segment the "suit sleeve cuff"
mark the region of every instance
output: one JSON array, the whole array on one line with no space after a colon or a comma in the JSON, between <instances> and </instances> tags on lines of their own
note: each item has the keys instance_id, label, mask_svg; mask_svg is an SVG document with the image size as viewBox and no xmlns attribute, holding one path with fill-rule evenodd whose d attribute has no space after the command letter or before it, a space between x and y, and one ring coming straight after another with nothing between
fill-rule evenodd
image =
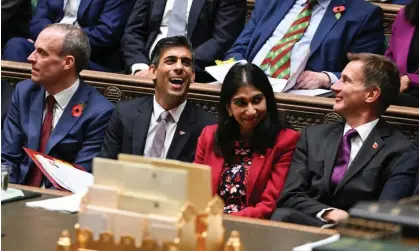
<instances>
[{"instance_id":1,"label":"suit sleeve cuff","mask_svg":"<svg viewBox=\"0 0 419 251\"><path fill-rule=\"evenodd\" d=\"M131 67L131 75L134 75L136 72L142 70L147 69L150 67L146 64L142 63L136 63L137 64L133 64Z\"/></svg>"},{"instance_id":2,"label":"suit sleeve cuff","mask_svg":"<svg viewBox=\"0 0 419 251\"><path fill-rule=\"evenodd\" d=\"M316 218L317 218L323 222L327 223L328 222L324 219L322 217L325 212L335 209L336 208L327 208L320 211L320 212L316 214Z\"/></svg>"},{"instance_id":3,"label":"suit sleeve cuff","mask_svg":"<svg viewBox=\"0 0 419 251\"><path fill-rule=\"evenodd\" d=\"M330 80L330 83L328 87L326 88L329 89L330 89L331 85L332 85L336 82L337 82L338 79L336 75L331 72L323 71L321 72L327 74Z\"/></svg>"}]
</instances>

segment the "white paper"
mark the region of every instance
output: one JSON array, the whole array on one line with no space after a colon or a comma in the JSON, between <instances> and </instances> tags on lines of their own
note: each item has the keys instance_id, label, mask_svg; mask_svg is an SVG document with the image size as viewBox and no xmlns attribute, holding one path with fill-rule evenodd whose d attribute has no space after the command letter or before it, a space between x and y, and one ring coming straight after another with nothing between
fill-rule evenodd
<instances>
[{"instance_id":1,"label":"white paper","mask_svg":"<svg viewBox=\"0 0 419 251\"><path fill-rule=\"evenodd\" d=\"M293 88L296 83L298 77L304 70L306 66L308 60L310 56L310 50L308 49L303 59L295 72L293 72L288 80L284 79L280 79L268 77L271 84L274 92L285 92ZM247 63L247 60L241 60L226 64L211 66L205 68L206 71L220 83L224 82L225 77L232 66L238 63Z\"/></svg>"},{"instance_id":2,"label":"white paper","mask_svg":"<svg viewBox=\"0 0 419 251\"><path fill-rule=\"evenodd\" d=\"M20 197L24 196L24 193L20 190L12 188L8 188L7 191L1 190L1 201L2 201L18 197Z\"/></svg>"},{"instance_id":3,"label":"white paper","mask_svg":"<svg viewBox=\"0 0 419 251\"><path fill-rule=\"evenodd\" d=\"M306 89L301 89L297 90L291 90L287 91L287 93L299 95L314 96L316 96L331 92L332 92L332 90L326 89L314 89L310 90Z\"/></svg>"},{"instance_id":4,"label":"white paper","mask_svg":"<svg viewBox=\"0 0 419 251\"><path fill-rule=\"evenodd\" d=\"M338 234L337 234L316 242L310 243L305 244L297 247L294 247L292 251L312 251L313 248L317 247L331 243L338 241L340 239L340 235Z\"/></svg>"},{"instance_id":5,"label":"white paper","mask_svg":"<svg viewBox=\"0 0 419 251\"><path fill-rule=\"evenodd\" d=\"M40 155L35 156L45 169L48 173L61 187L74 193L78 193L85 190L94 183L94 178L92 174L85 172L74 167L73 166L60 161L52 161Z\"/></svg>"},{"instance_id":6,"label":"white paper","mask_svg":"<svg viewBox=\"0 0 419 251\"><path fill-rule=\"evenodd\" d=\"M80 210L80 204L83 197L86 194L87 190L83 192L81 192L68 196L38 201L27 202L25 206L36 208L42 208L51 211L63 211L72 213L77 212Z\"/></svg>"}]
</instances>

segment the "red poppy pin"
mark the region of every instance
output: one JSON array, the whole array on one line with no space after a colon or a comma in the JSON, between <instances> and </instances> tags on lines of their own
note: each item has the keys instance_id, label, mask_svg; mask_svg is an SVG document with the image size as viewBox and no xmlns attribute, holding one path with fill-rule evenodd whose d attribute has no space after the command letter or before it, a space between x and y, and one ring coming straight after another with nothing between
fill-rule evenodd
<instances>
[{"instance_id":1,"label":"red poppy pin","mask_svg":"<svg viewBox=\"0 0 419 251\"><path fill-rule=\"evenodd\" d=\"M84 104L76 104L78 105L74 105L72 109L72 116L75 117L80 117L82 114L84 108Z\"/></svg>"},{"instance_id":2,"label":"red poppy pin","mask_svg":"<svg viewBox=\"0 0 419 251\"><path fill-rule=\"evenodd\" d=\"M335 14L336 19L339 20L341 16L341 14L345 11L345 7L343 6L337 6L333 8L333 11Z\"/></svg>"},{"instance_id":3,"label":"red poppy pin","mask_svg":"<svg viewBox=\"0 0 419 251\"><path fill-rule=\"evenodd\" d=\"M377 142L374 142L373 146L371 146L375 149L377 149L378 145Z\"/></svg>"}]
</instances>

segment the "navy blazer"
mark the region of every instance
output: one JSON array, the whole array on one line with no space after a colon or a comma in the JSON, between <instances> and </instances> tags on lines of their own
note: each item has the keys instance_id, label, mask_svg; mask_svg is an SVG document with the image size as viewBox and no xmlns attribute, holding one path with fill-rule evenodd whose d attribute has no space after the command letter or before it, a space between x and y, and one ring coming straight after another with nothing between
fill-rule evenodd
<instances>
[{"instance_id":1,"label":"navy blazer","mask_svg":"<svg viewBox=\"0 0 419 251\"><path fill-rule=\"evenodd\" d=\"M403 198L411 196L413 194L416 184L417 186L415 194L419 194L419 184L416 178L419 178L417 175L419 171L419 138L416 139L406 153L404 153L397 163L393 169L391 173L391 177L387 183L386 183L380 196L380 200L396 201Z\"/></svg>"},{"instance_id":2,"label":"navy blazer","mask_svg":"<svg viewBox=\"0 0 419 251\"><path fill-rule=\"evenodd\" d=\"M206 66L215 64L215 60L221 58L224 54L232 45L244 27L246 14L246 0L193 0L188 18L187 35L193 46L198 70L202 70ZM142 63L149 64L149 53L151 46L160 32L160 28L166 4L166 0L137 0L129 19L122 40L122 50L127 72L131 72L131 66L136 63Z\"/></svg>"},{"instance_id":3,"label":"navy blazer","mask_svg":"<svg viewBox=\"0 0 419 251\"><path fill-rule=\"evenodd\" d=\"M80 0L77 16L77 21L84 32L88 35L92 51L91 57L94 61L102 64L108 60L110 56L115 56L112 59L114 61L119 59L118 66L122 65L121 55L117 52L119 48L121 37L133 5L135 0ZM64 17L64 0L38 0L38 2L35 15L30 23L30 38L35 41L40 33L47 25L58 22ZM105 64L106 67L113 68L113 67ZM119 56L114 55L116 52ZM109 64L114 62L106 62Z\"/></svg>"},{"instance_id":4,"label":"navy blazer","mask_svg":"<svg viewBox=\"0 0 419 251\"><path fill-rule=\"evenodd\" d=\"M91 172L91 165L92 159L98 155L104 138L106 129L113 110L113 105L101 94L92 87L80 80L80 85L63 112L63 113L51 134L48 142L45 154L79 165ZM38 150L40 139L45 103L45 89L39 85L34 83L30 80L24 80L17 85L11 102L2 133L1 156L1 163L12 167L11 178L12 183L24 184L30 167L33 165L33 161L24 152L23 147ZM72 108L78 104L84 104L84 109L81 116L77 117L72 115Z\"/></svg>"},{"instance_id":5,"label":"navy blazer","mask_svg":"<svg viewBox=\"0 0 419 251\"><path fill-rule=\"evenodd\" d=\"M384 29L382 23L383 14L381 8L363 0L332 0L329 5L317 29L310 46L311 54L306 66L306 70L318 72L325 71L332 72L339 78L341 72L348 62L347 55L348 52L368 52L378 54L383 54L385 49L384 38ZM245 59L251 62L265 43L272 35L279 24L294 4L295 0L259 0L255 2L255 8L249 21L231 49L225 54L224 59L234 58L237 60ZM346 10L342 14L339 20L334 15L333 8L339 6L344 6Z\"/></svg>"},{"instance_id":6,"label":"navy blazer","mask_svg":"<svg viewBox=\"0 0 419 251\"><path fill-rule=\"evenodd\" d=\"M100 157L112 159L116 159L119 153L138 155L143 155L153 109L153 96L147 96L139 98L120 101L117 105L110 121L104 142L101 150ZM187 162L191 162L194 160L198 138L206 125L216 124L216 118L188 100L176 126L176 131L169 147L166 158Z\"/></svg>"}]
</instances>

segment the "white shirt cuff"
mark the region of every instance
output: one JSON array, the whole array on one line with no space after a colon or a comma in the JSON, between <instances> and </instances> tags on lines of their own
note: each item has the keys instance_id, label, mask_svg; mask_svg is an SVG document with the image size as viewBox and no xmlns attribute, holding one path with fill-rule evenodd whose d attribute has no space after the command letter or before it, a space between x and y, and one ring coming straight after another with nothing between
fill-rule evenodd
<instances>
[{"instance_id":1,"label":"white shirt cuff","mask_svg":"<svg viewBox=\"0 0 419 251\"><path fill-rule=\"evenodd\" d=\"M338 79L336 75L331 72L323 71L322 72L327 74L329 77L331 81L329 88L330 88L330 86L334 84L336 82L337 82Z\"/></svg>"},{"instance_id":2,"label":"white shirt cuff","mask_svg":"<svg viewBox=\"0 0 419 251\"><path fill-rule=\"evenodd\" d=\"M316 214L316 218L317 218L326 223L328 222L324 219L322 217L325 212L335 209L336 208L327 208L320 211L320 212Z\"/></svg>"},{"instance_id":3,"label":"white shirt cuff","mask_svg":"<svg viewBox=\"0 0 419 251\"><path fill-rule=\"evenodd\" d=\"M131 75L133 75L138 71L146 69L150 68L149 67L147 64L141 63L136 63L132 65L131 68Z\"/></svg>"}]
</instances>

